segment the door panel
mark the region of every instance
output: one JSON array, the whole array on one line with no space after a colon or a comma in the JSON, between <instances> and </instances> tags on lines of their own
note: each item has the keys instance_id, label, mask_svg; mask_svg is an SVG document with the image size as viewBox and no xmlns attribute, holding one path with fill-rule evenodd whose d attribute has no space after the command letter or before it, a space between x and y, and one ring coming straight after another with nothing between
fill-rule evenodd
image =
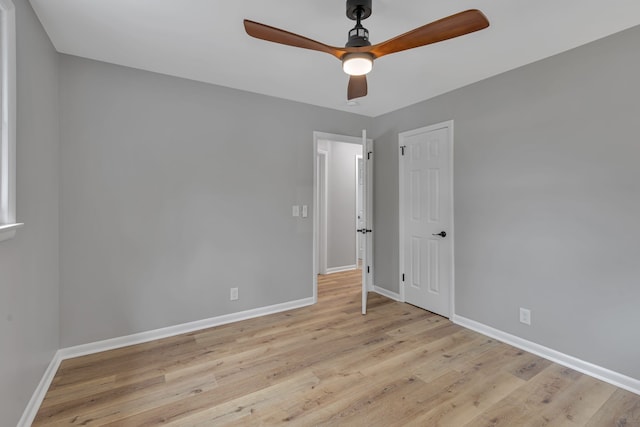
<instances>
[{"instance_id":1,"label":"door panel","mask_svg":"<svg viewBox=\"0 0 640 427\"><path fill-rule=\"evenodd\" d=\"M440 261L439 257L440 251L440 247L439 242L433 239L428 239L428 259L427 270L429 273L429 290L431 293L438 294L440 293L440 278L439 271Z\"/></svg>"},{"instance_id":2,"label":"door panel","mask_svg":"<svg viewBox=\"0 0 640 427\"><path fill-rule=\"evenodd\" d=\"M366 229L366 225L364 221L364 190L365 186L364 179L365 181L364 170L364 162L362 157L357 158L357 229ZM365 243L365 238L362 233L358 233L357 244L358 251L357 260L359 263L364 259ZM365 148L363 145L363 151Z\"/></svg>"},{"instance_id":3,"label":"door panel","mask_svg":"<svg viewBox=\"0 0 640 427\"><path fill-rule=\"evenodd\" d=\"M371 286L372 277L373 253L373 242L372 231L373 217L372 213L373 209L372 199L373 189L373 164L372 151L373 149L371 141L367 141L366 130L362 130L363 159L363 174L364 178L362 191L364 208L362 217L365 233L362 234L363 238L362 240L363 246L362 255L363 253L362 266L362 314L366 314L368 293Z\"/></svg>"}]
</instances>

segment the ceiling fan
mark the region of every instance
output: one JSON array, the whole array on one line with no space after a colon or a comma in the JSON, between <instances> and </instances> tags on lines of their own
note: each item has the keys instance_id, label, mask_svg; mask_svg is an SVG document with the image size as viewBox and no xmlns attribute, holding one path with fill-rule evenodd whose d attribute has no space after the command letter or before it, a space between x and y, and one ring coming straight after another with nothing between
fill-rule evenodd
<instances>
[{"instance_id":1,"label":"ceiling fan","mask_svg":"<svg viewBox=\"0 0 640 427\"><path fill-rule=\"evenodd\" d=\"M489 21L481 11L472 9L449 16L425 25L386 41L373 45L369 41L369 31L361 25L361 21L369 17L372 11L372 0L346 0L346 14L349 19L356 21L355 27L348 32L348 40L344 48L330 46L290 32L253 21L245 19L244 26L248 35L260 39L281 44L323 52L327 53L342 61L344 71L350 75L347 93L347 100L367 96L367 87L366 74L371 71L374 60L386 55L438 42L471 33L489 27Z\"/></svg>"}]
</instances>

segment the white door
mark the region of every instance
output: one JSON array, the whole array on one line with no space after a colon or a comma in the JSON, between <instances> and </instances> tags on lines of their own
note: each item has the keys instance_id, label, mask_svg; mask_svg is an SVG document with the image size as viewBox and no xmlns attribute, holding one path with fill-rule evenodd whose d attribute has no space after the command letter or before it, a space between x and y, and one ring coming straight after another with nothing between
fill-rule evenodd
<instances>
[{"instance_id":1,"label":"white door","mask_svg":"<svg viewBox=\"0 0 640 427\"><path fill-rule=\"evenodd\" d=\"M452 310L453 264L453 206L452 173L453 121L439 124L399 134L400 164L400 269L401 291L406 302L449 318Z\"/></svg>"},{"instance_id":2,"label":"white door","mask_svg":"<svg viewBox=\"0 0 640 427\"><path fill-rule=\"evenodd\" d=\"M357 156L356 161L356 192L357 196L356 205L356 217L357 229L367 228L364 222L364 184L365 186L363 158L362 156ZM361 233L357 233L357 262L362 262L364 257L365 241L365 236Z\"/></svg>"},{"instance_id":3,"label":"white door","mask_svg":"<svg viewBox=\"0 0 640 427\"><path fill-rule=\"evenodd\" d=\"M362 241L363 245L362 274L362 314L366 314L368 291L373 287L373 201L373 145L371 140L367 140L366 134L366 130L362 130L363 157L363 174L364 176L362 192L363 196L363 203L362 222L364 227L360 229L363 237Z\"/></svg>"}]
</instances>

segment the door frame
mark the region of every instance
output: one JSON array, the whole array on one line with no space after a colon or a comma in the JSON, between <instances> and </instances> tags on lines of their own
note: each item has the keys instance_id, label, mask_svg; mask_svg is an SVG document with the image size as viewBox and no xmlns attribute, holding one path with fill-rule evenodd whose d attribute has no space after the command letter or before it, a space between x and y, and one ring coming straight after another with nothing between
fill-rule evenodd
<instances>
[{"instance_id":1,"label":"door frame","mask_svg":"<svg viewBox=\"0 0 640 427\"><path fill-rule=\"evenodd\" d=\"M404 239L405 223L404 219L405 207L404 187L405 183L404 175L405 169L401 154L404 138L417 134L427 132L445 127L449 129L450 185L451 198L450 203L450 210L451 214L450 221L451 225L450 232L447 237L451 238L451 282L449 298L450 314L449 318L453 318L455 314L455 253L454 200L454 121L451 120L399 133L398 138L399 196L399 263L398 286L400 298L400 302L406 302L405 295L405 284L402 278L402 272L405 261Z\"/></svg>"},{"instance_id":2,"label":"door frame","mask_svg":"<svg viewBox=\"0 0 640 427\"><path fill-rule=\"evenodd\" d=\"M327 185L328 173L327 169L328 151L318 149L316 157L316 167L315 178L317 185L317 194L314 200L314 205L318 213L317 235L318 243L317 241L318 248L316 256L316 260L319 274L327 274L327 228L328 200Z\"/></svg>"},{"instance_id":3,"label":"door frame","mask_svg":"<svg viewBox=\"0 0 640 427\"><path fill-rule=\"evenodd\" d=\"M318 260L319 260L318 248L320 219L319 207L317 202L319 196L318 169L318 141L323 140L327 140L361 145L363 149L363 155L366 155L362 136L351 136L315 131L313 133L313 199L314 203L313 210L313 227L312 250L313 278L312 276L313 296L314 305L318 300L317 277L319 270ZM370 260L371 268L371 273L366 287L371 291L373 280L373 260ZM367 209L370 206L364 206L368 215L372 215L372 209ZM371 239L371 249L367 248L373 254L373 239ZM326 237L324 250L325 250L324 258L326 261ZM372 140L367 137L367 143L372 145Z\"/></svg>"}]
</instances>

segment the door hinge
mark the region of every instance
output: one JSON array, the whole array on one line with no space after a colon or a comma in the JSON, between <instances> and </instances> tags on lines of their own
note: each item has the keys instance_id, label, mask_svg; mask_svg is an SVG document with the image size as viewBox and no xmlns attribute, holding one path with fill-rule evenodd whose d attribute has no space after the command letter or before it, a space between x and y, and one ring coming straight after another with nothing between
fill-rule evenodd
<instances>
[{"instance_id":1,"label":"door hinge","mask_svg":"<svg viewBox=\"0 0 640 427\"><path fill-rule=\"evenodd\" d=\"M405 275L403 272L402 277L402 281L405 282Z\"/></svg>"},{"instance_id":2,"label":"door hinge","mask_svg":"<svg viewBox=\"0 0 640 427\"><path fill-rule=\"evenodd\" d=\"M367 266L367 272L369 275L370 271L370 266Z\"/></svg>"},{"instance_id":3,"label":"door hinge","mask_svg":"<svg viewBox=\"0 0 640 427\"><path fill-rule=\"evenodd\" d=\"M372 151L368 151L367 154L367 160L370 160L372 153Z\"/></svg>"},{"instance_id":4,"label":"door hinge","mask_svg":"<svg viewBox=\"0 0 640 427\"><path fill-rule=\"evenodd\" d=\"M401 151L401 155L404 156L405 154L406 145L404 145L400 147Z\"/></svg>"}]
</instances>

